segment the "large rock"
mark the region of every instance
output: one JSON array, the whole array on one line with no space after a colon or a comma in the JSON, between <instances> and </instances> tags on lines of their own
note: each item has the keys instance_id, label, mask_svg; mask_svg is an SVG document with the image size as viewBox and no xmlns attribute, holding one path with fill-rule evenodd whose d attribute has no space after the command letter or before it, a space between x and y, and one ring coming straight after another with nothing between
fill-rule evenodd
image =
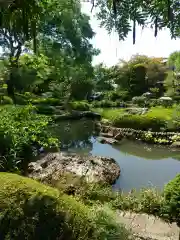
<instances>
[{"instance_id":1,"label":"large rock","mask_svg":"<svg viewBox=\"0 0 180 240\"><path fill-rule=\"evenodd\" d=\"M76 154L56 153L50 153L41 159L35 162L31 162L28 166L28 176L35 179L42 181L47 181L48 179L53 180L58 180L63 174L67 173L71 173L81 177L81 176L85 176L86 181L91 182L101 182L111 184L113 184L120 175L120 168L113 158L98 157L90 156L80 156Z\"/></svg>"}]
</instances>

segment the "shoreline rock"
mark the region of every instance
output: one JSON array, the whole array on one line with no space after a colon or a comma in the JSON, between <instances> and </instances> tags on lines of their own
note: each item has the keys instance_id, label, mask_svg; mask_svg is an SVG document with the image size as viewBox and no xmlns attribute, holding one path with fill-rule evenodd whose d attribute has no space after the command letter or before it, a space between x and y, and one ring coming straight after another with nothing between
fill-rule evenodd
<instances>
[{"instance_id":1,"label":"shoreline rock","mask_svg":"<svg viewBox=\"0 0 180 240\"><path fill-rule=\"evenodd\" d=\"M113 158L100 157L96 156L80 156L76 154L68 154L60 152L56 153L50 153L45 156L38 161L29 163L27 175L32 178L40 181L45 182L50 179L52 180L56 180L60 179L63 174L70 173L76 175L80 177L84 177L87 182L101 182L113 185L120 175L120 167Z\"/></svg>"},{"instance_id":2,"label":"shoreline rock","mask_svg":"<svg viewBox=\"0 0 180 240\"><path fill-rule=\"evenodd\" d=\"M132 140L140 140L140 141L149 143L163 145L167 145L172 148L180 148L180 143L173 143L173 137L177 136L178 137L180 138L180 133L176 132L155 132L149 131L137 130L129 128L119 128L109 125L101 124L101 127L98 123L97 128L99 129L101 137L102 136L111 136L111 138L119 141L125 138Z\"/></svg>"}]
</instances>

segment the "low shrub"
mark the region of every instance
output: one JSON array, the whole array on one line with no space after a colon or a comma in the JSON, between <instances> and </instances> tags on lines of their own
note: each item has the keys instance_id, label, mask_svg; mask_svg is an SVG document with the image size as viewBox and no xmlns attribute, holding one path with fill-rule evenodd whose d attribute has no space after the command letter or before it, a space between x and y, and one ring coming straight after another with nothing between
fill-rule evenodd
<instances>
[{"instance_id":1,"label":"low shrub","mask_svg":"<svg viewBox=\"0 0 180 240\"><path fill-rule=\"evenodd\" d=\"M111 108L122 107L126 107L126 103L125 103L121 101L113 101L115 102L108 100L104 100L100 101L96 101L92 102L93 109L94 108Z\"/></svg>"},{"instance_id":2,"label":"low shrub","mask_svg":"<svg viewBox=\"0 0 180 240\"><path fill-rule=\"evenodd\" d=\"M0 170L9 171L13 171L25 169L28 161L32 160L33 156L37 155L40 147L49 148L58 146L58 141L56 137L53 137L49 130L49 124L53 122L49 117L41 115L36 114L34 107L30 106L23 107L8 106L0 108L0 116L1 114L0 123Z\"/></svg>"},{"instance_id":3,"label":"low shrub","mask_svg":"<svg viewBox=\"0 0 180 240\"><path fill-rule=\"evenodd\" d=\"M32 239L37 240L42 239L46 240L50 239L73 240L95 240L114 239L129 240L133 239L129 232L120 224L119 224L115 218L114 213L107 208L95 205L92 207L85 206L80 200L78 201L73 197L66 195L55 189L42 184L31 179L25 178L14 174L4 173L0 173L0 207L1 211L0 226L0 239L11 239L15 240L24 239Z\"/></svg>"},{"instance_id":4,"label":"low shrub","mask_svg":"<svg viewBox=\"0 0 180 240\"><path fill-rule=\"evenodd\" d=\"M89 111L90 109L90 103L89 105L87 101L73 101L75 102L70 102L69 105L72 110L83 111Z\"/></svg>"},{"instance_id":5,"label":"low shrub","mask_svg":"<svg viewBox=\"0 0 180 240\"><path fill-rule=\"evenodd\" d=\"M51 115L55 113L55 107L48 105L37 105L36 108L36 112L39 114Z\"/></svg>"},{"instance_id":6,"label":"low shrub","mask_svg":"<svg viewBox=\"0 0 180 240\"><path fill-rule=\"evenodd\" d=\"M162 106L161 105L161 101L158 99L150 99L149 102L150 107Z\"/></svg>"},{"instance_id":7,"label":"low shrub","mask_svg":"<svg viewBox=\"0 0 180 240\"><path fill-rule=\"evenodd\" d=\"M27 105L29 100L30 99L26 96L25 95L16 93L15 96L16 104L21 105Z\"/></svg>"},{"instance_id":8,"label":"low shrub","mask_svg":"<svg viewBox=\"0 0 180 240\"><path fill-rule=\"evenodd\" d=\"M164 197L165 199L163 207L163 216L165 220L171 222L169 223L176 222L179 228L180 226L180 174L179 174L165 186L164 191Z\"/></svg>"},{"instance_id":9,"label":"low shrub","mask_svg":"<svg viewBox=\"0 0 180 240\"><path fill-rule=\"evenodd\" d=\"M126 101L130 99L130 98L129 94L130 95L128 91L121 91L115 90L117 91L109 91L104 94L104 99L107 100L113 101L113 102L118 100L119 101Z\"/></svg>"},{"instance_id":10,"label":"low shrub","mask_svg":"<svg viewBox=\"0 0 180 240\"><path fill-rule=\"evenodd\" d=\"M57 106L61 104L61 103L60 99L54 98L39 98L35 99L31 99L31 104L36 105L46 105Z\"/></svg>"},{"instance_id":11,"label":"low shrub","mask_svg":"<svg viewBox=\"0 0 180 240\"><path fill-rule=\"evenodd\" d=\"M144 96L135 96L137 97L133 97L132 102L134 104L136 104L141 107L144 107L148 105L148 99Z\"/></svg>"},{"instance_id":12,"label":"low shrub","mask_svg":"<svg viewBox=\"0 0 180 240\"><path fill-rule=\"evenodd\" d=\"M146 115L130 115L124 114L126 115L122 115L119 117L115 117L112 119L112 123L115 127L124 128L131 128L139 130L147 130L151 129L153 131L159 131L163 128L164 129L166 129L167 125L167 122L163 118L156 116L158 117L150 117Z\"/></svg>"},{"instance_id":13,"label":"low shrub","mask_svg":"<svg viewBox=\"0 0 180 240\"><path fill-rule=\"evenodd\" d=\"M13 104L13 100L9 97L7 96L3 96L1 103L1 104L6 105L12 105Z\"/></svg>"}]
</instances>

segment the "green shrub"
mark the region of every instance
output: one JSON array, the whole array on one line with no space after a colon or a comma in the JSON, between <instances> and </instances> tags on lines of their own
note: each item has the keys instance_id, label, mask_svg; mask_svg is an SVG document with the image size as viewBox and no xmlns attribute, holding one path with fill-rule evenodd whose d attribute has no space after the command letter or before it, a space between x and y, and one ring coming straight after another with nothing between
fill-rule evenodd
<instances>
[{"instance_id":1,"label":"green shrub","mask_svg":"<svg viewBox=\"0 0 180 240\"><path fill-rule=\"evenodd\" d=\"M13 100L9 97L8 96L4 96L1 103L5 105L12 105L13 104Z\"/></svg>"},{"instance_id":2,"label":"green shrub","mask_svg":"<svg viewBox=\"0 0 180 240\"><path fill-rule=\"evenodd\" d=\"M28 104L28 97L22 94L17 94L16 92L15 96L16 104L20 105L24 105Z\"/></svg>"},{"instance_id":3,"label":"green shrub","mask_svg":"<svg viewBox=\"0 0 180 240\"><path fill-rule=\"evenodd\" d=\"M35 114L33 106L19 107L11 106L8 106L0 108L0 116L1 114L0 123L0 169L13 171L19 169L24 169L33 156L37 155L38 149L43 146L45 148L57 147L58 143L57 138L54 138L50 132L48 126L51 122L51 118L41 115Z\"/></svg>"},{"instance_id":4,"label":"green shrub","mask_svg":"<svg viewBox=\"0 0 180 240\"><path fill-rule=\"evenodd\" d=\"M165 200L164 205L163 211L164 209L163 215L164 219L170 222L176 222L179 228L180 226L180 174L178 174L175 178L166 185L164 189L164 196Z\"/></svg>"},{"instance_id":5,"label":"green shrub","mask_svg":"<svg viewBox=\"0 0 180 240\"><path fill-rule=\"evenodd\" d=\"M90 104L87 103L89 102L83 101L73 101L75 102L70 102L69 105L72 110L83 111L89 111L90 109Z\"/></svg>"},{"instance_id":6,"label":"green shrub","mask_svg":"<svg viewBox=\"0 0 180 240\"><path fill-rule=\"evenodd\" d=\"M163 118L159 117L151 117L144 115L129 115L125 114L118 117L114 117L112 120L112 124L116 127L123 128L131 128L139 130L147 130L151 129L153 131L158 131L162 129L160 128L166 128L167 124L165 120Z\"/></svg>"},{"instance_id":7,"label":"green shrub","mask_svg":"<svg viewBox=\"0 0 180 240\"><path fill-rule=\"evenodd\" d=\"M157 106L161 106L161 101L158 99L150 99L149 102L150 106L153 107Z\"/></svg>"},{"instance_id":8,"label":"green shrub","mask_svg":"<svg viewBox=\"0 0 180 240\"><path fill-rule=\"evenodd\" d=\"M136 96L135 98L134 96L132 100L133 104L136 104L141 107L147 106L147 98L143 96Z\"/></svg>"},{"instance_id":9,"label":"green shrub","mask_svg":"<svg viewBox=\"0 0 180 240\"><path fill-rule=\"evenodd\" d=\"M55 113L55 107L48 105L37 105L36 108L36 112L39 114L51 115Z\"/></svg>"},{"instance_id":10,"label":"green shrub","mask_svg":"<svg viewBox=\"0 0 180 240\"><path fill-rule=\"evenodd\" d=\"M126 107L126 103L125 103L121 101L117 101L119 100L112 102L114 101L107 100L104 100L100 101L96 101L92 102L93 109L94 108L114 108L119 107L123 106L121 107Z\"/></svg>"},{"instance_id":11,"label":"green shrub","mask_svg":"<svg viewBox=\"0 0 180 240\"><path fill-rule=\"evenodd\" d=\"M121 101L125 101L129 100L129 92L127 91L121 91L115 90L117 91L110 91L105 93L104 95L104 99L107 100L113 101L113 102L118 100Z\"/></svg>"},{"instance_id":12,"label":"green shrub","mask_svg":"<svg viewBox=\"0 0 180 240\"><path fill-rule=\"evenodd\" d=\"M46 240L52 239L54 240L58 239L65 240L89 240L120 239L122 240L133 239L127 230L118 223L113 213L107 208L98 206L90 207L86 206L81 202L70 196L63 194L57 190L30 179L18 176L18 175L6 173L0 173L0 207L1 211L0 226L0 239L10 240L29 239L37 240L41 239Z\"/></svg>"},{"instance_id":13,"label":"green shrub","mask_svg":"<svg viewBox=\"0 0 180 240\"><path fill-rule=\"evenodd\" d=\"M35 99L31 99L31 104L36 105L48 105L57 106L61 104L61 101L59 99L55 98L39 98Z\"/></svg>"}]
</instances>

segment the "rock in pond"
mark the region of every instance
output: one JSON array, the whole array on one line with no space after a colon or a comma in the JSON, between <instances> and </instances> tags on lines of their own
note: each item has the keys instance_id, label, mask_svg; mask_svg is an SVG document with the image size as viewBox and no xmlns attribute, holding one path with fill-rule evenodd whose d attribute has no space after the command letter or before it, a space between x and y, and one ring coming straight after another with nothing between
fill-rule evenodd
<instances>
[{"instance_id":1,"label":"rock in pond","mask_svg":"<svg viewBox=\"0 0 180 240\"><path fill-rule=\"evenodd\" d=\"M119 143L116 139L107 137L99 137L98 136L97 141L103 144L109 144L113 145L114 144L118 144Z\"/></svg>"},{"instance_id":2,"label":"rock in pond","mask_svg":"<svg viewBox=\"0 0 180 240\"><path fill-rule=\"evenodd\" d=\"M38 161L29 163L28 168L28 176L32 178L40 181L45 182L49 179L56 180L60 179L63 174L70 173L74 174L80 177L85 177L86 182L101 182L109 184L113 184L120 175L120 167L113 158L102 157L96 156L80 156L76 154L72 154L60 152L56 153L50 153L45 156Z\"/></svg>"}]
</instances>

